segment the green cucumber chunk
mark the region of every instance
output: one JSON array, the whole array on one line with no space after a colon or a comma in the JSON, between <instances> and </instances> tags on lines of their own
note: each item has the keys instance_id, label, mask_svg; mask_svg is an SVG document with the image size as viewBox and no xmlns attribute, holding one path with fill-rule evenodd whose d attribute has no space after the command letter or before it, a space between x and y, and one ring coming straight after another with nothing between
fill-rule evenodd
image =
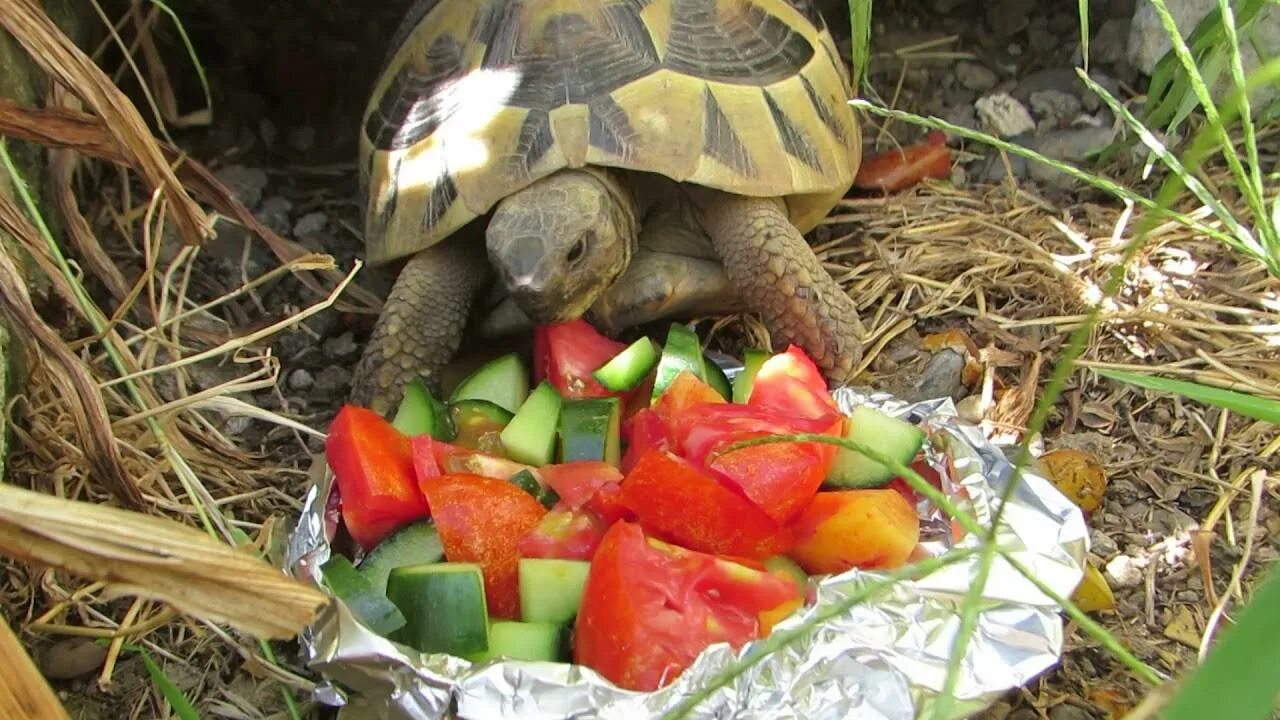
<instances>
[{"instance_id":1,"label":"green cucumber chunk","mask_svg":"<svg viewBox=\"0 0 1280 720\"><path fill-rule=\"evenodd\" d=\"M505 450L501 438L501 434L515 416L504 408L490 401L478 399L467 399L456 401L451 401L448 408L455 430L454 444L494 455L505 456Z\"/></svg>"},{"instance_id":2,"label":"green cucumber chunk","mask_svg":"<svg viewBox=\"0 0 1280 720\"><path fill-rule=\"evenodd\" d=\"M417 520L397 530L377 544L360 563L359 571L369 582L375 591L381 594L386 594L387 578L393 569L403 566L439 562L444 559L443 546L434 523L428 520Z\"/></svg>"},{"instance_id":3,"label":"green cucumber chunk","mask_svg":"<svg viewBox=\"0 0 1280 720\"><path fill-rule=\"evenodd\" d=\"M874 448L906 465L911 463L925 442L926 436L924 431L908 422L864 405L859 405L850 414L846 439L854 440ZM848 489L881 487L889 483L897 475L891 469L858 452L840 447L824 485L828 487Z\"/></svg>"},{"instance_id":4,"label":"green cucumber chunk","mask_svg":"<svg viewBox=\"0 0 1280 720\"><path fill-rule=\"evenodd\" d=\"M691 372L700 380L706 382L707 378L704 356L697 337L691 329L681 323L671 323L658 365L652 397L652 403L656 401L681 372L687 370Z\"/></svg>"},{"instance_id":5,"label":"green cucumber chunk","mask_svg":"<svg viewBox=\"0 0 1280 720\"><path fill-rule=\"evenodd\" d=\"M602 398L580 398L566 400L561 411L559 434L560 442L560 463L566 463L578 460L604 461L616 467L620 464L621 454L620 426L621 414L621 403L617 397Z\"/></svg>"},{"instance_id":6,"label":"green cucumber chunk","mask_svg":"<svg viewBox=\"0 0 1280 720\"><path fill-rule=\"evenodd\" d=\"M554 506L560 499L556 492L542 483L531 470L525 469L509 477L511 482L527 492L548 509Z\"/></svg>"},{"instance_id":7,"label":"green cucumber chunk","mask_svg":"<svg viewBox=\"0 0 1280 720\"><path fill-rule=\"evenodd\" d=\"M489 621L481 566L475 563L446 562L398 567L388 577L387 595L403 614L407 623L390 638L425 653L445 653L459 657L464 657L487 650Z\"/></svg>"},{"instance_id":8,"label":"green cucumber chunk","mask_svg":"<svg viewBox=\"0 0 1280 720\"><path fill-rule=\"evenodd\" d=\"M477 663L500 658L521 661L539 661L556 662L561 660L562 637L564 630L560 625L553 623L518 621L493 621L489 628L489 648L485 651L471 655L467 659Z\"/></svg>"},{"instance_id":9,"label":"green cucumber chunk","mask_svg":"<svg viewBox=\"0 0 1280 720\"><path fill-rule=\"evenodd\" d=\"M631 390L642 383L658 362L658 352L650 338L642 336L594 372L593 377L607 390L614 392Z\"/></svg>"},{"instance_id":10,"label":"green cucumber chunk","mask_svg":"<svg viewBox=\"0 0 1280 720\"><path fill-rule=\"evenodd\" d=\"M426 435L449 442L453 436L452 421L443 402L434 397L421 378L416 378L406 384L403 397L392 423L397 430L408 436Z\"/></svg>"},{"instance_id":11,"label":"green cucumber chunk","mask_svg":"<svg viewBox=\"0 0 1280 720\"><path fill-rule=\"evenodd\" d=\"M387 636L405 625L407 620L396 605L370 583L369 579L358 571L346 556L334 555L321 566L323 582L334 594L345 603L358 620L379 635Z\"/></svg>"},{"instance_id":12,"label":"green cucumber chunk","mask_svg":"<svg viewBox=\"0 0 1280 720\"><path fill-rule=\"evenodd\" d=\"M745 350L743 359L744 367L734 380L732 392L732 402L745 405L749 398L753 387L754 379L760 368L769 357L770 353L761 349L753 348Z\"/></svg>"},{"instance_id":13,"label":"green cucumber chunk","mask_svg":"<svg viewBox=\"0 0 1280 720\"><path fill-rule=\"evenodd\" d=\"M590 561L549 558L520 558L518 562L518 584L521 603L521 618L528 622L567 623L575 617L579 609L590 568Z\"/></svg>"},{"instance_id":14,"label":"green cucumber chunk","mask_svg":"<svg viewBox=\"0 0 1280 720\"><path fill-rule=\"evenodd\" d=\"M515 413L524 402L530 392L529 375L520 356L515 353L509 353L486 363L468 376L455 388L449 399L451 403L466 400L484 400L495 404L505 409L510 413Z\"/></svg>"},{"instance_id":15,"label":"green cucumber chunk","mask_svg":"<svg viewBox=\"0 0 1280 720\"><path fill-rule=\"evenodd\" d=\"M776 555L765 559L763 563L767 571L772 574L784 577L795 583L801 595L807 594L808 576L797 563L784 555Z\"/></svg>"},{"instance_id":16,"label":"green cucumber chunk","mask_svg":"<svg viewBox=\"0 0 1280 720\"><path fill-rule=\"evenodd\" d=\"M551 463L554 458L556 435L563 400L560 394L551 384L544 380L535 388L499 435L507 457L518 462L538 467Z\"/></svg>"},{"instance_id":17,"label":"green cucumber chunk","mask_svg":"<svg viewBox=\"0 0 1280 720\"><path fill-rule=\"evenodd\" d=\"M718 392L727 401L732 399L732 386L727 376L721 367L710 358L704 356L704 366L706 370L707 383Z\"/></svg>"}]
</instances>

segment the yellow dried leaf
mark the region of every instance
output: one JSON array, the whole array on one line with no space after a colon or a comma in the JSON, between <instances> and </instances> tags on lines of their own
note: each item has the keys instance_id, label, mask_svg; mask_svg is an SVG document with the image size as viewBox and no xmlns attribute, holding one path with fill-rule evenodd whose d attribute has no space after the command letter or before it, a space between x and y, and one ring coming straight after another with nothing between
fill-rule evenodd
<instances>
[{"instance_id":1,"label":"yellow dried leaf","mask_svg":"<svg viewBox=\"0 0 1280 720\"><path fill-rule=\"evenodd\" d=\"M1039 462L1049 480L1065 495L1074 502L1086 513L1091 513L1101 505L1109 479L1101 465L1092 455L1083 451L1072 449L1058 449L1045 454L1039 458Z\"/></svg>"},{"instance_id":2,"label":"yellow dried leaf","mask_svg":"<svg viewBox=\"0 0 1280 720\"><path fill-rule=\"evenodd\" d=\"M1084 576L1072 595L1072 600L1083 612L1091 612L1115 609L1115 598L1103 573L1091 564L1086 563Z\"/></svg>"},{"instance_id":3,"label":"yellow dried leaf","mask_svg":"<svg viewBox=\"0 0 1280 720\"><path fill-rule=\"evenodd\" d=\"M1198 621L1189 609L1185 606L1181 606L1175 611L1173 616L1164 629L1164 636L1193 649L1198 649L1201 638L1201 632Z\"/></svg>"}]
</instances>

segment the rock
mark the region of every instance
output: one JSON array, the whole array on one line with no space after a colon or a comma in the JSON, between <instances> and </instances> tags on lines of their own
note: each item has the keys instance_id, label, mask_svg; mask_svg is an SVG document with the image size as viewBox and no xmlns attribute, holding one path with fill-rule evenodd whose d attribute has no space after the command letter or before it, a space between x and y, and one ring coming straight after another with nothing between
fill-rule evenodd
<instances>
[{"instance_id":1,"label":"rock","mask_svg":"<svg viewBox=\"0 0 1280 720\"><path fill-rule=\"evenodd\" d=\"M1052 708L1048 714L1050 720L1098 720L1093 714L1086 710L1070 703L1062 703Z\"/></svg>"},{"instance_id":2,"label":"rock","mask_svg":"<svg viewBox=\"0 0 1280 720\"><path fill-rule=\"evenodd\" d=\"M288 143L289 147L298 152L306 152L312 149L315 143L316 133L315 129L309 126L301 126L291 129L288 136Z\"/></svg>"},{"instance_id":3,"label":"rock","mask_svg":"<svg viewBox=\"0 0 1280 720\"><path fill-rule=\"evenodd\" d=\"M1130 21L1125 18L1113 18L1105 21L1090 39L1090 52L1091 66L1097 63L1109 65L1126 60L1127 43Z\"/></svg>"},{"instance_id":4,"label":"rock","mask_svg":"<svg viewBox=\"0 0 1280 720\"><path fill-rule=\"evenodd\" d=\"M257 206L268 183L266 172L259 168L252 168L240 165L230 165L222 168L215 172L215 176L248 208L253 208Z\"/></svg>"},{"instance_id":5,"label":"rock","mask_svg":"<svg viewBox=\"0 0 1280 720\"><path fill-rule=\"evenodd\" d=\"M1150 562L1145 558L1137 558L1126 555L1118 555L1106 564L1105 573L1108 580L1112 586L1118 588L1133 587L1143 582L1145 570Z\"/></svg>"},{"instance_id":6,"label":"rock","mask_svg":"<svg viewBox=\"0 0 1280 720\"><path fill-rule=\"evenodd\" d=\"M1025 106L1006 93L996 93L980 98L975 104L975 109L983 124L994 134L1003 138L1008 138L1035 130L1035 124Z\"/></svg>"},{"instance_id":7,"label":"rock","mask_svg":"<svg viewBox=\"0 0 1280 720\"><path fill-rule=\"evenodd\" d=\"M321 371L316 378L314 388L318 392L333 395L346 394L352 379L352 373L344 367L338 366L330 366Z\"/></svg>"},{"instance_id":8,"label":"rock","mask_svg":"<svg viewBox=\"0 0 1280 720\"><path fill-rule=\"evenodd\" d=\"M972 102L953 106L946 111L943 119L954 125L971 130L978 130L978 125L977 116Z\"/></svg>"},{"instance_id":9,"label":"rock","mask_svg":"<svg viewBox=\"0 0 1280 720\"><path fill-rule=\"evenodd\" d=\"M1054 89L1047 89L1032 92L1029 97L1031 110L1035 117L1039 119L1038 128L1042 130L1060 128L1069 126L1082 109L1082 101L1077 95Z\"/></svg>"},{"instance_id":10,"label":"rock","mask_svg":"<svg viewBox=\"0 0 1280 720\"><path fill-rule=\"evenodd\" d=\"M290 215L293 205L287 198L272 195L264 200L256 213L260 221L276 233L286 236L290 231Z\"/></svg>"},{"instance_id":11,"label":"rock","mask_svg":"<svg viewBox=\"0 0 1280 720\"><path fill-rule=\"evenodd\" d=\"M1095 529L1090 532L1090 539L1091 551L1104 559L1116 554L1119 550L1117 543L1108 535L1100 530Z\"/></svg>"},{"instance_id":12,"label":"rock","mask_svg":"<svg viewBox=\"0 0 1280 720\"><path fill-rule=\"evenodd\" d=\"M1038 4L1035 0L995 0L984 3L987 23L992 33L998 37L1009 37L1023 29L1029 24L1031 13L1037 8Z\"/></svg>"},{"instance_id":13,"label":"rock","mask_svg":"<svg viewBox=\"0 0 1280 720\"><path fill-rule=\"evenodd\" d=\"M1106 147L1115 138L1116 128L1111 125L1103 127L1086 127L1052 131L1041 134L1032 139L1031 146L1045 156L1079 165L1090 155ZM1030 176L1038 181L1057 187L1066 187L1078 182L1066 174L1044 163L1032 162L1027 164Z\"/></svg>"},{"instance_id":14,"label":"rock","mask_svg":"<svg viewBox=\"0 0 1280 720\"><path fill-rule=\"evenodd\" d=\"M293 232L296 237L303 239L323 233L327 227L328 223L328 216L322 212L311 212L300 218L293 227Z\"/></svg>"},{"instance_id":15,"label":"rock","mask_svg":"<svg viewBox=\"0 0 1280 720\"><path fill-rule=\"evenodd\" d=\"M39 668L42 675L51 680L70 680L87 674L101 667L105 660L108 650L107 646L102 645L85 638L71 638L54 643L39 654Z\"/></svg>"},{"instance_id":16,"label":"rock","mask_svg":"<svg viewBox=\"0 0 1280 720\"><path fill-rule=\"evenodd\" d=\"M251 427L253 422L252 418L242 415L234 415L227 418L222 429L226 434L234 436L242 436L248 432Z\"/></svg>"},{"instance_id":17,"label":"rock","mask_svg":"<svg viewBox=\"0 0 1280 720\"><path fill-rule=\"evenodd\" d=\"M297 368L290 373L288 377L287 382L289 389L297 391L304 391L309 389L314 385L315 381L314 376L307 370L303 368Z\"/></svg>"},{"instance_id":18,"label":"rock","mask_svg":"<svg viewBox=\"0 0 1280 720\"><path fill-rule=\"evenodd\" d=\"M345 361L353 359L360 349L355 342L351 332L346 332L339 336L329 339L324 342L324 350L326 355L333 360L341 361Z\"/></svg>"},{"instance_id":19,"label":"rock","mask_svg":"<svg viewBox=\"0 0 1280 720\"><path fill-rule=\"evenodd\" d=\"M966 88L979 92L985 92L995 87L998 81L997 75L991 70L980 64L961 60L956 66L955 71L958 82Z\"/></svg>"}]
</instances>

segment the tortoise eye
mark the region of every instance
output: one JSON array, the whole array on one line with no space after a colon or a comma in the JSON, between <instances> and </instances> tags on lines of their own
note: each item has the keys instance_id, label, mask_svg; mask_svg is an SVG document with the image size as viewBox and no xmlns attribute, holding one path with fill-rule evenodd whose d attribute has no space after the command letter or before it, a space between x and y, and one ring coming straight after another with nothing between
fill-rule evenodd
<instances>
[{"instance_id":1,"label":"tortoise eye","mask_svg":"<svg viewBox=\"0 0 1280 720\"><path fill-rule=\"evenodd\" d=\"M572 265L578 264L585 255L588 243L594 240L594 232L588 231L580 235L570 250L567 256L567 261Z\"/></svg>"}]
</instances>

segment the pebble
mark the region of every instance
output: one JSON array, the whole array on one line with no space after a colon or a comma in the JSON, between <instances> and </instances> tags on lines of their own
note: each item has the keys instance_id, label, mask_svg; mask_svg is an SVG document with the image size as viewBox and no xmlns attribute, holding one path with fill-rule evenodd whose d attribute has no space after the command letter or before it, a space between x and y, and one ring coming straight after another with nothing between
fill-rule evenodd
<instances>
[{"instance_id":1,"label":"pebble","mask_svg":"<svg viewBox=\"0 0 1280 720\"><path fill-rule=\"evenodd\" d=\"M324 343L324 351L327 356L335 360L343 361L351 359L359 352L359 348L355 342L351 332L346 332L339 336L327 339Z\"/></svg>"},{"instance_id":2,"label":"pebble","mask_svg":"<svg viewBox=\"0 0 1280 720\"><path fill-rule=\"evenodd\" d=\"M295 224L293 228L293 234L299 238L304 238L322 233L326 229L328 222L328 216L322 212L311 212L301 217Z\"/></svg>"},{"instance_id":3,"label":"pebble","mask_svg":"<svg viewBox=\"0 0 1280 720\"><path fill-rule=\"evenodd\" d=\"M39 667L42 674L50 680L69 680L89 673L101 667L105 660L109 648L84 638L70 638L51 645L39 655Z\"/></svg>"},{"instance_id":4,"label":"pebble","mask_svg":"<svg viewBox=\"0 0 1280 720\"><path fill-rule=\"evenodd\" d=\"M994 134L1000 137L1007 138L1033 131L1036 126L1025 106L1006 93L996 93L980 98L975 104L976 111L983 124L991 129Z\"/></svg>"},{"instance_id":5,"label":"pebble","mask_svg":"<svg viewBox=\"0 0 1280 720\"><path fill-rule=\"evenodd\" d=\"M247 207L252 208L257 206L268 183L268 178L266 172L259 168L252 168L240 165L231 165L219 169L214 175Z\"/></svg>"},{"instance_id":6,"label":"pebble","mask_svg":"<svg viewBox=\"0 0 1280 720\"><path fill-rule=\"evenodd\" d=\"M339 366L331 366L322 370L315 378L314 389L319 392L333 395L344 394L349 387L352 379L352 373L346 368Z\"/></svg>"},{"instance_id":7,"label":"pebble","mask_svg":"<svg viewBox=\"0 0 1280 720\"><path fill-rule=\"evenodd\" d=\"M247 433L252 424L253 419L247 416L241 415L235 415L227 418L224 424L223 430L226 434L234 436L241 436Z\"/></svg>"},{"instance_id":8,"label":"pebble","mask_svg":"<svg viewBox=\"0 0 1280 720\"><path fill-rule=\"evenodd\" d=\"M1048 713L1050 720L1096 720L1095 716L1086 710L1070 703L1062 703L1052 708Z\"/></svg>"},{"instance_id":9,"label":"pebble","mask_svg":"<svg viewBox=\"0 0 1280 720\"><path fill-rule=\"evenodd\" d=\"M1125 61L1126 57L1130 21L1126 18L1112 18L1104 22L1090 40L1090 55L1092 63L1109 64Z\"/></svg>"},{"instance_id":10,"label":"pebble","mask_svg":"<svg viewBox=\"0 0 1280 720\"><path fill-rule=\"evenodd\" d=\"M967 61L962 61L957 64L955 71L958 82L964 87L977 92L985 92L995 87L998 81L997 75L991 70L980 64Z\"/></svg>"},{"instance_id":11,"label":"pebble","mask_svg":"<svg viewBox=\"0 0 1280 720\"><path fill-rule=\"evenodd\" d=\"M291 201L281 196L270 196L264 200L256 213L260 221L278 234L285 235L290 232L290 215L293 205Z\"/></svg>"},{"instance_id":12,"label":"pebble","mask_svg":"<svg viewBox=\"0 0 1280 720\"><path fill-rule=\"evenodd\" d=\"M1145 558L1136 558L1126 555L1119 555L1106 563L1105 574L1113 587L1135 587L1144 581L1144 572L1150 561Z\"/></svg>"},{"instance_id":13,"label":"pebble","mask_svg":"<svg viewBox=\"0 0 1280 720\"><path fill-rule=\"evenodd\" d=\"M315 379L311 372L303 368L297 368L290 373L287 380L288 387L292 390L303 391L312 387L315 383Z\"/></svg>"},{"instance_id":14,"label":"pebble","mask_svg":"<svg viewBox=\"0 0 1280 720\"><path fill-rule=\"evenodd\" d=\"M1043 130L1069 126L1072 121L1080 112L1082 108L1082 101L1077 95L1056 89L1037 90L1030 94L1029 101L1033 114L1040 119L1039 128Z\"/></svg>"},{"instance_id":15,"label":"pebble","mask_svg":"<svg viewBox=\"0 0 1280 720\"><path fill-rule=\"evenodd\" d=\"M1099 530L1095 529L1091 531L1090 542L1092 552L1101 557L1106 558L1116 554L1119 550L1118 544L1108 535Z\"/></svg>"}]
</instances>

